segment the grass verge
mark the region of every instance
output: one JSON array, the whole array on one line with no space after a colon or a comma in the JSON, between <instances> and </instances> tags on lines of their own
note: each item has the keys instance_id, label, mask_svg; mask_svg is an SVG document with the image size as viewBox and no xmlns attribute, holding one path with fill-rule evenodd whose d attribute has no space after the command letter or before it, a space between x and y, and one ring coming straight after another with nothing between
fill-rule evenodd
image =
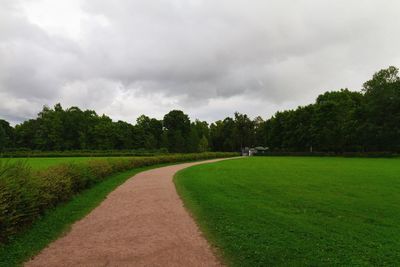
<instances>
[{"instance_id":1,"label":"grass verge","mask_svg":"<svg viewBox=\"0 0 400 267\"><path fill-rule=\"evenodd\" d=\"M213 245L217 247L226 262L233 266L397 266L400 261L400 178L400 159L330 158L288 157L258 157L224 161L190 167L177 173L174 180L178 191L186 206L191 212L205 235Z\"/></svg>"},{"instance_id":2,"label":"grass verge","mask_svg":"<svg viewBox=\"0 0 400 267\"><path fill-rule=\"evenodd\" d=\"M160 165L138 168L120 173L109 177L98 183L89 189L83 191L75 196L69 201L60 205L55 208L48 211L32 225L29 229L14 237L6 245L0 245L0 266L20 266L24 262L39 252L50 243L68 231L73 223L86 215L101 203L110 192L134 175L140 172L151 169L172 164L160 164Z\"/></svg>"}]
</instances>

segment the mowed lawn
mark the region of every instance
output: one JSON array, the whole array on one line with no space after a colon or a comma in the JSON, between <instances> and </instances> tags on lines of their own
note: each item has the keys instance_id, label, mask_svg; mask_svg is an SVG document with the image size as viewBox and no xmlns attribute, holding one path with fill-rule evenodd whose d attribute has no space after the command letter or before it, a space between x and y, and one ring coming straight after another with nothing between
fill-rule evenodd
<instances>
[{"instance_id":1,"label":"mowed lawn","mask_svg":"<svg viewBox=\"0 0 400 267\"><path fill-rule=\"evenodd\" d=\"M43 158L37 157L39 158L0 158L0 162L8 162L12 163L18 161L26 162L29 165L34 169L39 170L37 169L42 169L63 163L70 163L74 162L75 163L84 162L93 159L106 159L109 157L61 157L47 158ZM122 158L127 158L125 157L119 157Z\"/></svg>"},{"instance_id":2,"label":"mowed lawn","mask_svg":"<svg viewBox=\"0 0 400 267\"><path fill-rule=\"evenodd\" d=\"M227 263L234 266L400 266L400 159L323 158L305 157L253 157L225 161L192 167L179 172L175 178L177 188L187 207L193 214L206 236L219 250Z\"/></svg>"}]
</instances>

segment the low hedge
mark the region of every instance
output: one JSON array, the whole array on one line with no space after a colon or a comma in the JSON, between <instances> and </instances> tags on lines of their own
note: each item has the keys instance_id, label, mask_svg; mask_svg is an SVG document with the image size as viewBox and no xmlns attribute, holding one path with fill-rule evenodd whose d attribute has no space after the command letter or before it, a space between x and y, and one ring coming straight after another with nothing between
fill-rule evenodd
<instances>
[{"instance_id":1,"label":"low hedge","mask_svg":"<svg viewBox=\"0 0 400 267\"><path fill-rule=\"evenodd\" d=\"M142 149L134 150L82 150L60 151L48 151L30 150L26 150L23 149L19 150L12 150L0 152L0 158L14 158L37 157L113 157L111 156L118 157L126 156L124 157L141 156L154 156L168 154L168 152L166 149L150 150L140 150Z\"/></svg>"},{"instance_id":2,"label":"low hedge","mask_svg":"<svg viewBox=\"0 0 400 267\"><path fill-rule=\"evenodd\" d=\"M93 159L83 163L68 163L54 166L43 170L35 171L30 168L25 162L21 161L14 163L8 163L0 162L0 243L4 243L28 226L37 218L48 209L68 200L75 194L87 188L113 174L135 168L166 163L170 163L237 156L237 153L224 153L211 152L207 153L166 155L149 157L117 158L101 159Z\"/></svg>"}]
</instances>

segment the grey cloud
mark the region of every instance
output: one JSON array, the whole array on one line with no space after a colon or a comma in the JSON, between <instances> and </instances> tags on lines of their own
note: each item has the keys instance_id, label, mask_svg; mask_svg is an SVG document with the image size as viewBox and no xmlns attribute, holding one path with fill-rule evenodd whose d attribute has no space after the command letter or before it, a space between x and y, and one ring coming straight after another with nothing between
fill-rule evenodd
<instances>
[{"instance_id":1,"label":"grey cloud","mask_svg":"<svg viewBox=\"0 0 400 267\"><path fill-rule=\"evenodd\" d=\"M290 108L310 102L321 92L346 87L356 89L378 69L400 64L399 39L397 32L400 18L397 14L400 4L395 0L343 1L312 0L294 1L185 1L173 0L131 1L81 0L80 5L83 16L80 21L79 38L52 32L30 21L23 8L30 1L3 1L0 13L0 92L2 97L0 103L16 103L0 109L0 116L11 118L15 121L34 115L32 108L57 102L107 111L117 118L134 117L143 113L158 116L170 108L185 108L193 116L203 116L210 120L231 114L237 110L255 115L270 116L278 109ZM168 101L155 112L153 107L148 107L155 95ZM33 105L25 108L20 104L25 102ZM143 111L128 106L142 107Z\"/></svg>"}]
</instances>

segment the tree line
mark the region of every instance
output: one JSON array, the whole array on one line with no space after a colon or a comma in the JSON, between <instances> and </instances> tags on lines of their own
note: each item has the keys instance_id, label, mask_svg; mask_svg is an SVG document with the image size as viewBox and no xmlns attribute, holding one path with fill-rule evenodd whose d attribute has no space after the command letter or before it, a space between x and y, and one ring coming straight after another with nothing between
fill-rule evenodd
<instances>
[{"instance_id":1,"label":"tree line","mask_svg":"<svg viewBox=\"0 0 400 267\"><path fill-rule=\"evenodd\" d=\"M259 146L268 147L270 151L299 152L364 152L379 151L400 152L400 81L398 67L389 67L374 74L371 80L365 82L361 92L344 89L324 93L318 96L315 103L292 110L280 111L267 120L257 117L253 119L246 115L236 112L233 116L209 124L199 120L191 121L183 111L173 109L160 120L143 115L138 118L135 124L119 121L115 122L107 115L98 115L94 110L82 110L77 107L64 109L59 103L52 108L44 107L35 120L31 119L12 127L6 120L0 120L0 150L25 149L49 151L78 150L84 149L97 150L144 149L148 150L163 149L172 152L233 151L240 151L241 148Z\"/></svg>"}]
</instances>

